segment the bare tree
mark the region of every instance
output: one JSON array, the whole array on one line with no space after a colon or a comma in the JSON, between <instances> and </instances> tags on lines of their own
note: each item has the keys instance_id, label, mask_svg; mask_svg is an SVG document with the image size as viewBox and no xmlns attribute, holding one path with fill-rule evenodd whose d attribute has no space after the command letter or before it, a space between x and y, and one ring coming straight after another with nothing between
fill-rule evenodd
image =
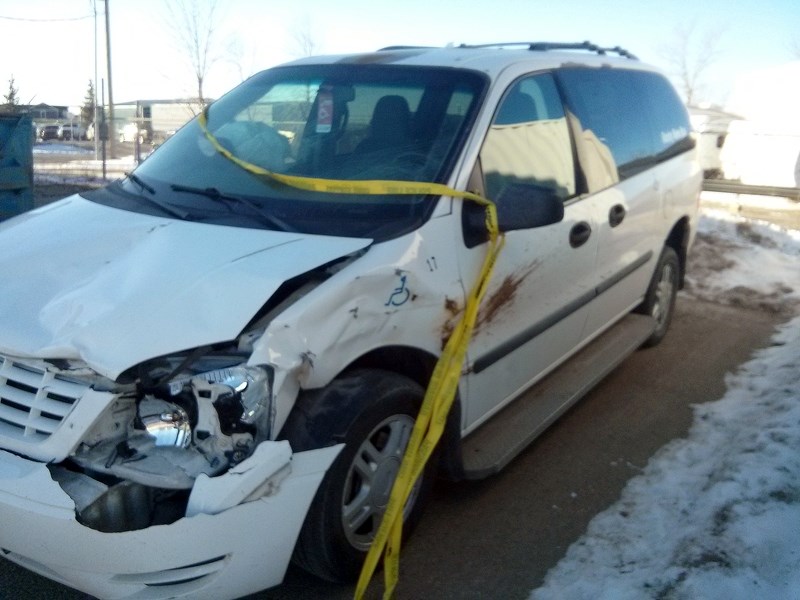
<instances>
[{"instance_id":1,"label":"bare tree","mask_svg":"<svg viewBox=\"0 0 800 600\"><path fill-rule=\"evenodd\" d=\"M245 44L240 35L235 33L227 37L225 45L224 60L237 74L240 81L243 81L259 70L260 64L256 47L250 44Z\"/></svg>"},{"instance_id":2,"label":"bare tree","mask_svg":"<svg viewBox=\"0 0 800 600\"><path fill-rule=\"evenodd\" d=\"M193 70L196 83L196 99L201 109L206 105L204 86L209 70L216 59L216 33L218 24L218 0L169 0L166 5L168 25L175 34L180 45Z\"/></svg>"},{"instance_id":3,"label":"bare tree","mask_svg":"<svg viewBox=\"0 0 800 600\"><path fill-rule=\"evenodd\" d=\"M671 40L660 47L659 53L666 63L672 74L677 79L688 106L700 101L705 91L706 79L711 68L719 59L722 53L719 49L719 43L722 36L722 30L708 30L701 32L697 31L695 24L676 27Z\"/></svg>"},{"instance_id":4,"label":"bare tree","mask_svg":"<svg viewBox=\"0 0 800 600\"><path fill-rule=\"evenodd\" d=\"M296 21L291 31L294 47L291 53L298 57L309 57L320 52L320 46L315 39L312 28L312 23L310 17L306 16Z\"/></svg>"}]
</instances>

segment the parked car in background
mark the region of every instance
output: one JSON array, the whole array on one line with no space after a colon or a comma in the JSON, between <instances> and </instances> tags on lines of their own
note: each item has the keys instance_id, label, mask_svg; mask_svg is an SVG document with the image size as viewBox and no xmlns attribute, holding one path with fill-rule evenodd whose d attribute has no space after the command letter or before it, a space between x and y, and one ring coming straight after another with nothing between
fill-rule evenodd
<instances>
[{"instance_id":1,"label":"parked car in background","mask_svg":"<svg viewBox=\"0 0 800 600\"><path fill-rule=\"evenodd\" d=\"M0 546L3 558L101 598L237 598L280 583L290 561L331 582L355 580L382 520L395 477L437 362L462 339L464 356L448 374L459 386L451 408L433 412L445 432L403 506L404 534L416 523L437 472L451 479L479 479L497 472L636 348L658 344L669 327L696 227L701 174L687 111L664 75L622 50L591 45L530 43L446 48L389 48L366 55L311 57L265 71L248 79L182 128L126 178L101 189L68 198L5 224L0 232L0 394ZM480 307L470 297L488 258L496 258ZM495 204L503 251L493 255L494 221L487 225L486 197ZM477 318L471 338L453 335L465 313Z\"/></svg>"},{"instance_id":2,"label":"parked car in background","mask_svg":"<svg viewBox=\"0 0 800 600\"><path fill-rule=\"evenodd\" d=\"M76 122L62 123L58 129L58 139L63 140L78 140L85 139L85 128L80 124Z\"/></svg>"},{"instance_id":3,"label":"parked car in background","mask_svg":"<svg viewBox=\"0 0 800 600\"><path fill-rule=\"evenodd\" d=\"M137 123L131 122L125 125L120 129L119 136L119 142L136 142L143 143L147 141L148 135L147 130L138 126Z\"/></svg>"},{"instance_id":4,"label":"parked car in background","mask_svg":"<svg viewBox=\"0 0 800 600\"><path fill-rule=\"evenodd\" d=\"M48 124L40 127L38 136L41 141L45 141L59 138L59 132L60 126L56 124Z\"/></svg>"}]
</instances>

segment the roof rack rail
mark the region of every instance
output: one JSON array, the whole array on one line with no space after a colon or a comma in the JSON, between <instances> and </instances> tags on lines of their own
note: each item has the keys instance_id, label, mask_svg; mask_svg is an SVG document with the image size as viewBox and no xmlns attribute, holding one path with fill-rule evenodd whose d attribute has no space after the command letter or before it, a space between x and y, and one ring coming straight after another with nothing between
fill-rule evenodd
<instances>
[{"instance_id":1,"label":"roof rack rail","mask_svg":"<svg viewBox=\"0 0 800 600\"><path fill-rule=\"evenodd\" d=\"M378 49L378 52L389 51L419 50L426 49L432 49L435 47L429 46L425 46L403 45L397 45L393 46L389 46Z\"/></svg>"},{"instance_id":2,"label":"roof rack rail","mask_svg":"<svg viewBox=\"0 0 800 600\"><path fill-rule=\"evenodd\" d=\"M608 53L614 53L622 57L638 61L637 57L619 46L611 47L602 47L587 41L578 43L542 42L521 42L495 43L474 45L462 44L458 47L467 48L485 48L515 46L524 46L533 51L566 50L583 50L596 53L600 55L605 55Z\"/></svg>"}]
</instances>

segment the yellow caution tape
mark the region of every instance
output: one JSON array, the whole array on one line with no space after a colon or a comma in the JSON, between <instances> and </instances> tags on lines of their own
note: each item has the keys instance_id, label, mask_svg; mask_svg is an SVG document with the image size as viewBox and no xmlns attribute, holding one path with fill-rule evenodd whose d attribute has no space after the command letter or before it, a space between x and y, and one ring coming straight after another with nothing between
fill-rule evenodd
<instances>
[{"instance_id":1,"label":"yellow caution tape","mask_svg":"<svg viewBox=\"0 0 800 600\"><path fill-rule=\"evenodd\" d=\"M489 235L488 249L478 277L468 296L464 312L436 364L391 493L385 514L365 560L355 593L355 599L360 600L363 596L382 555L384 559L385 583L384 600L392 597L399 578L399 556L402 534L403 509L415 483L421 475L445 428L447 417L456 394L467 349L473 331L481 301L487 289L495 263L505 240L500 234L495 203L475 193L459 191L442 184L409 181L369 180L349 181L291 176L270 171L241 159L226 149L208 129L206 110L197 118L201 129L216 151L241 168L254 174L266 177L292 187L309 191L342 194L383 195L405 194L450 196L477 202L486 209L486 224Z\"/></svg>"},{"instance_id":2,"label":"yellow caution tape","mask_svg":"<svg viewBox=\"0 0 800 600\"><path fill-rule=\"evenodd\" d=\"M485 205L492 203L480 195L455 190L446 185L429 182L383 180L340 180L292 176L270 171L252 163L242 160L222 145L216 137L208 130L206 111L197 116L199 124L206 137L217 152L247 172L268 178L288 186L308 191L337 194L362 195L434 195L458 197L473 200Z\"/></svg>"},{"instance_id":3,"label":"yellow caution tape","mask_svg":"<svg viewBox=\"0 0 800 600\"><path fill-rule=\"evenodd\" d=\"M448 413L455 397L466 352L477 317L479 306L487 288L490 277L504 240L499 234L495 206L489 201L481 199L487 211L487 223L490 234L489 247L479 275L467 299L465 310L436 365L419 413L381 524L368 553L356 588L355 599L360 600L363 596L385 547L384 564L384 576L385 582L384 599L392 598L399 576L399 554L402 532L403 508L414 484L423 472L425 466L444 430Z\"/></svg>"}]
</instances>

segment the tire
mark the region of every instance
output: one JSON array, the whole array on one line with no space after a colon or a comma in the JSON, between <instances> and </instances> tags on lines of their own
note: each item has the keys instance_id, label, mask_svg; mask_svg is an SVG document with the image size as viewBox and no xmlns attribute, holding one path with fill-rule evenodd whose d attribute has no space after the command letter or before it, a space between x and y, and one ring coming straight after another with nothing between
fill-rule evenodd
<instances>
[{"instance_id":1,"label":"tire","mask_svg":"<svg viewBox=\"0 0 800 600\"><path fill-rule=\"evenodd\" d=\"M302 395L289 418L281 436L290 441L295 452L344 442L345 446L328 471L315 495L298 538L293 557L295 564L324 580L349 584L357 579L370 545L379 527L406 446L424 394L422 387L405 376L378 370L358 370L345 375L322 390ZM408 535L418 521L435 476L435 455L416 483L404 509L404 537Z\"/></svg>"},{"instance_id":2,"label":"tire","mask_svg":"<svg viewBox=\"0 0 800 600\"><path fill-rule=\"evenodd\" d=\"M673 248L665 246L661 254L656 268L644 299L635 312L652 316L656 322L656 328L641 346L646 348L654 346L661 342L667 332L673 316L680 277L680 263L677 255Z\"/></svg>"}]
</instances>

